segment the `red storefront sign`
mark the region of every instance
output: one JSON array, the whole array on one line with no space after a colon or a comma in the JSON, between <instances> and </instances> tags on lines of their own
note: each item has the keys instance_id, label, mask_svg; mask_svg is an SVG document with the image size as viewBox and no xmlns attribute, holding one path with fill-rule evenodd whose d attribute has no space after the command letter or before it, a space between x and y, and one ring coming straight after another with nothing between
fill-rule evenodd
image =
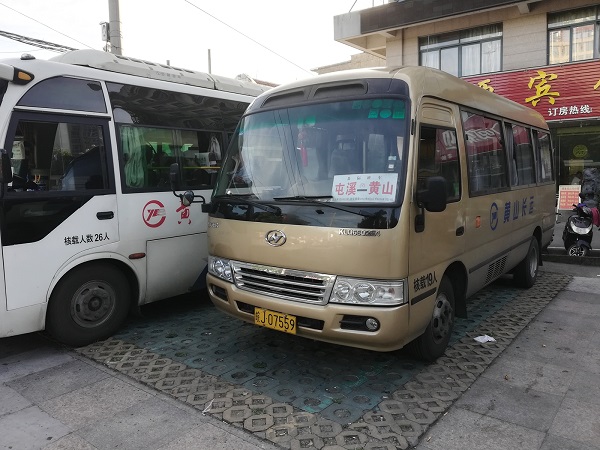
<instances>
[{"instance_id":1,"label":"red storefront sign","mask_svg":"<svg viewBox=\"0 0 600 450\"><path fill-rule=\"evenodd\" d=\"M558 210L572 210L574 205L578 205L581 201L579 195L581 189L581 185L559 185L559 197Z\"/></svg>"},{"instance_id":2,"label":"red storefront sign","mask_svg":"<svg viewBox=\"0 0 600 450\"><path fill-rule=\"evenodd\" d=\"M600 117L600 62L595 61L563 65L558 65L539 68L493 74L488 74L463 78L468 82L532 108L539 112L548 121L579 119L588 119Z\"/></svg>"}]
</instances>

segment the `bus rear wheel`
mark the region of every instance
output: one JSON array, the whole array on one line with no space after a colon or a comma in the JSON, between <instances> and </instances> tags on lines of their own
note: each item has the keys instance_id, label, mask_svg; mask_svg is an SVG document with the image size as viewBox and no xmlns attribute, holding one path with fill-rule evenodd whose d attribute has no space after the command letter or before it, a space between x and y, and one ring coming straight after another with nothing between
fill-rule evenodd
<instances>
[{"instance_id":1,"label":"bus rear wheel","mask_svg":"<svg viewBox=\"0 0 600 450\"><path fill-rule=\"evenodd\" d=\"M128 313L131 296L131 290L127 279L124 274L112 265L97 263L93 263L75 269L61 280L51 296L46 317L46 329L50 335L61 342L74 347L84 346L96 341L108 338L121 327Z\"/></svg>"},{"instance_id":2,"label":"bus rear wheel","mask_svg":"<svg viewBox=\"0 0 600 450\"><path fill-rule=\"evenodd\" d=\"M533 237L526 255L524 259L517 265L513 272L513 279L516 285L523 288L531 288L535 283L539 267L539 259L540 255L539 246L537 239Z\"/></svg>"},{"instance_id":3,"label":"bus rear wheel","mask_svg":"<svg viewBox=\"0 0 600 450\"><path fill-rule=\"evenodd\" d=\"M424 333L408 345L409 351L417 358L426 361L433 361L444 354L450 339L454 325L455 313L455 300L453 287L448 277L444 276L442 279L437 292L435 302L431 319Z\"/></svg>"}]
</instances>

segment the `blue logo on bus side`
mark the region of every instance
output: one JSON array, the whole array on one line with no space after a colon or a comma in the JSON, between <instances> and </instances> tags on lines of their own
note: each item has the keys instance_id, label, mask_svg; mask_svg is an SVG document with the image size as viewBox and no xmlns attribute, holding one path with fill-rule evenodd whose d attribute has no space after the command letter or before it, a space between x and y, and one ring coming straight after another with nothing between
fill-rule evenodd
<instances>
[{"instance_id":1,"label":"blue logo on bus side","mask_svg":"<svg viewBox=\"0 0 600 450\"><path fill-rule=\"evenodd\" d=\"M498 223L498 207L496 203L495 202L491 204L490 213L490 226L492 230L496 230Z\"/></svg>"},{"instance_id":2,"label":"blue logo on bus side","mask_svg":"<svg viewBox=\"0 0 600 450\"><path fill-rule=\"evenodd\" d=\"M534 197L532 194L531 196L515 200L516 201L507 201L504 205L503 223L507 223L511 221L515 221L522 217L533 214L534 212ZM490 208L490 226L493 231L497 228L499 221L499 209L497 204L493 202Z\"/></svg>"}]
</instances>

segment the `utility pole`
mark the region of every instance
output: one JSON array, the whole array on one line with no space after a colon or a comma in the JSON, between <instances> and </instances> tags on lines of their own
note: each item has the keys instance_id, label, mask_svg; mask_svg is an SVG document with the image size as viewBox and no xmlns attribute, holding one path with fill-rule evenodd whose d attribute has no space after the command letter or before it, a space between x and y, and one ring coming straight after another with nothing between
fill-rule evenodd
<instances>
[{"instance_id":1,"label":"utility pole","mask_svg":"<svg viewBox=\"0 0 600 450\"><path fill-rule=\"evenodd\" d=\"M109 34L110 52L117 55L122 55L123 53L121 30L121 26L119 6L119 0L108 0L109 6Z\"/></svg>"}]
</instances>

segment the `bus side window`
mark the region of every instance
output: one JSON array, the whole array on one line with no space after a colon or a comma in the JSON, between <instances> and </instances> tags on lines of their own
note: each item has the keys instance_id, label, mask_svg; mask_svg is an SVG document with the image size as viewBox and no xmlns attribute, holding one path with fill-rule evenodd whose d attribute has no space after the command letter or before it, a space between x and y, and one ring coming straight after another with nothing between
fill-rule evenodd
<instances>
[{"instance_id":1,"label":"bus side window","mask_svg":"<svg viewBox=\"0 0 600 450\"><path fill-rule=\"evenodd\" d=\"M445 178L447 187L447 202L454 202L460 200L460 170L457 149L456 131L453 129L437 127L429 125L425 126L421 126L420 133L417 176L418 189L426 188L427 182L427 178L434 176L441 176Z\"/></svg>"},{"instance_id":2,"label":"bus side window","mask_svg":"<svg viewBox=\"0 0 600 450\"><path fill-rule=\"evenodd\" d=\"M511 160L512 160L515 172L515 177L516 183L513 185L527 185L535 183L535 162L533 154L533 147L531 141L530 129L519 125L512 124L507 130L512 138L510 144L512 144ZM507 140L508 142L508 133Z\"/></svg>"},{"instance_id":3,"label":"bus side window","mask_svg":"<svg viewBox=\"0 0 600 450\"><path fill-rule=\"evenodd\" d=\"M119 153L121 170L124 176L124 190L132 189L144 191L170 191L170 165L175 162L179 163L181 170L181 188L186 189L208 189L214 186L217 172L220 168L223 149L223 133L215 132L187 130L163 127L151 127L123 124L118 127L120 139Z\"/></svg>"},{"instance_id":4,"label":"bus side window","mask_svg":"<svg viewBox=\"0 0 600 450\"><path fill-rule=\"evenodd\" d=\"M507 166L507 161L502 132L502 124L498 120L482 116L463 110L461 113L465 138L469 176L469 187L471 195L479 195L504 189L508 187Z\"/></svg>"},{"instance_id":5,"label":"bus side window","mask_svg":"<svg viewBox=\"0 0 600 450\"><path fill-rule=\"evenodd\" d=\"M183 169L182 174L184 188L195 189L203 188L204 189L213 187L216 179L216 175L221 165L222 157L223 137L221 133L214 132L194 131L181 130L183 142L190 143L188 147L186 144L181 148L180 157Z\"/></svg>"},{"instance_id":6,"label":"bus side window","mask_svg":"<svg viewBox=\"0 0 600 450\"><path fill-rule=\"evenodd\" d=\"M539 177L539 181L544 182L554 181L552 153L549 133L541 131L534 130L534 141L536 145L537 160L539 161L539 165L538 170L540 175Z\"/></svg>"},{"instance_id":7,"label":"bus side window","mask_svg":"<svg viewBox=\"0 0 600 450\"><path fill-rule=\"evenodd\" d=\"M15 129L15 136L12 147L13 148L12 163L14 174L14 180L8 191L17 192L52 191L105 189L109 187L106 159L104 148L102 126L95 124L67 122L20 120Z\"/></svg>"}]
</instances>

